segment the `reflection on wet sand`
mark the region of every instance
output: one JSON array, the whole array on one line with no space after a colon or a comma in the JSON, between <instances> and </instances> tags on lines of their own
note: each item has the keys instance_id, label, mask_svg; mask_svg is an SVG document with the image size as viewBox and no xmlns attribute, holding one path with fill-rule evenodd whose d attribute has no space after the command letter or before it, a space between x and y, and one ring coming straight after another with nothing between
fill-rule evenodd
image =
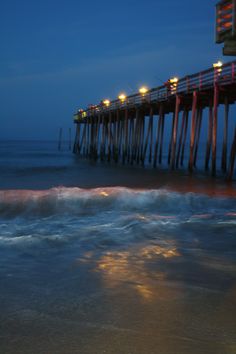
<instances>
[{"instance_id":1,"label":"reflection on wet sand","mask_svg":"<svg viewBox=\"0 0 236 354\"><path fill-rule=\"evenodd\" d=\"M144 299L149 301L153 299L158 297L158 282L165 280L165 274L163 271L159 271L155 269L151 269L151 265L159 260L160 261L167 261L172 258L182 256L174 245L168 243L164 246L156 245L150 245L129 250L107 252L100 257L95 263L95 271L100 273L107 288L114 288L119 287L121 282L126 284L134 290ZM87 252L79 262L90 262L93 257L92 252Z\"/></svg>"}]
</instances>

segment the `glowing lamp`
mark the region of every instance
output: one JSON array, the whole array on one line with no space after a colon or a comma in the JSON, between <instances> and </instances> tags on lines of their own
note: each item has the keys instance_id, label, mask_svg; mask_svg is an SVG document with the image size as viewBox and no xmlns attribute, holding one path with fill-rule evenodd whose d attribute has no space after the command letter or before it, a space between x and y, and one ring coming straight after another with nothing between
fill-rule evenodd
<instances>
[{"instance_id":1,"label":"glowing lamp","mask_svg":"<svg viewBox=\"0 0 236 354\"><path fill-rule=\"evenodd\" d=\"M213 63L213 67L216 68L221 68L223 65L224 64L220 61L216 62L218 63Z\"/></svg>"},{"instance_id":2,"label":"glowing lamp","mask_svg":"<svg viewBox=\"0 0 236 354\"><path fill-rule=\"evenodd\" d=\"M103 99L103 104L107 107L109 107L110 103L110 100L106 99L104 101Z\"/></svg>"},{"instance_id":3,"label":"glowing lamp","mask_svg":"<svg viewBox=\"0 0 236 354\"><path fill-rule=\"evenodd\" d=\"M177 84L179 80L177 77L174 77L169 80L171 84Z\"/></svg>"},{"instance_id":4,"label":"glowing lamp","mask_svg":"<svg viewBox=\"0 0 236 354\"><path fill-rule=\"evenodd\" d=\"M124 102L126 100L127 96L123 93L118 96L118 97L120 101Z\"/></svg>"},{"instance_id":5,"label":"glowing lamp","mask_svg":"<svg viewBox=\"0 0 236 354\"><path fill-rule=\"evenodd\" d=\"M144 95L148 92L148 88L144 86L140 88L139 91L140 94Z\"/></svg>"}]
</instances>

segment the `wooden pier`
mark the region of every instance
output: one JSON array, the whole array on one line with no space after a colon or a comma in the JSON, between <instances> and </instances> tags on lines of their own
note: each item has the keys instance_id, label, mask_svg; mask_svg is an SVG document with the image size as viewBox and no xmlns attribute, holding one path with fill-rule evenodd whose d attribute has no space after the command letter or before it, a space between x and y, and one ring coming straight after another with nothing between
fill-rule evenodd
<instances>
[{"instance_id":1,"label":"wooden pier","mask_svg":"<svg viewBox=\"0 0 236 354\"><path fill-rule=\"evenodd\" d=\"M229 141L229 108L236 102L236 61L223 64L219 63L207 70L179 79L168 80L165 85L148 90L142 89L139 93L129 96L121 95L119 99L111 101L104 101L85 110L80 110L73 116L76 124L76 135L74 145L74 153L93 159L118 162L125 164L131 164L150 165L156 167L167 163L172 170L187 167L191 173L196 169L199 153L199 148L203 119L207 120L207 137L204 144L205 154L204 168L211 171L211 175L215 176L218 170L217 157L221 159L220 171L229 179L233 179L236 150L236 121L235 119L232 141ZM163 148L168 142L168 153L164 162ZM171 122L171 133L165 127L168 118ZM219 109L222 104L224 108L224 114L220 116Z\"/></svg>"}]
</instances>

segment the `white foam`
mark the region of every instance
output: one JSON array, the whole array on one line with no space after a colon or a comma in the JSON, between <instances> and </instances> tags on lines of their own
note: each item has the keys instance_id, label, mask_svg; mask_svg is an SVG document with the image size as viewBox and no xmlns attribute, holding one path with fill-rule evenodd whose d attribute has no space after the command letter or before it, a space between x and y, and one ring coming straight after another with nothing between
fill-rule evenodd
<instances>
[{"instance_id":1,"label":"white foam","mask_svg":"<svg viewBox=\"0 0 236 354\"><path fill-rule=\"evenodd\" d=\"M182 194L161 189L157 190L137 190L120 187L116 187L88 189L57 187L52 189L42 191L16 190L0 191L0 217L10 218L21 217L47 217L52 215L65 214L77 215L98 213L105 211L123 210L128 212L132 211L141 212L145 211L163 214L172 215L215 213L222 210L235 212L235 204L234 200L225 198L212 198L191 193Z\"/></svg>"}]
</instances>

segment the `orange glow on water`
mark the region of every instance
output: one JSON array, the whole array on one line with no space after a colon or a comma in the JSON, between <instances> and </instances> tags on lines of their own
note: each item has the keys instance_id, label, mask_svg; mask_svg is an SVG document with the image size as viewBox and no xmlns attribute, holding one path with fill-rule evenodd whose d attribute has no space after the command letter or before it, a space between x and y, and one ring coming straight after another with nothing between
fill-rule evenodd
<instances>
[{"instance_id":1,"label":"orange glow on water","mask_svg":"<svg viewBox=\"0 0 236 354\"><path fill-rule=\"evenodd\" d=\"M158 282L166 280L163 272L154 271L150 273L146 267L159 259L165 260L166 261L173 258L182 256L172 242L162 246L158 245L150 245L142 247L135 247L135 249L117 252L113 251L105 253L99 260L95 262L96 265L94 270L100 273L106 285L106 286L114 288L119 287L121 283L125 283L130 284L131 288L145 301L150 301L157 297L157 291Z\"/></svg>"},{"instance_id":2,"label":"orange glow on water","mask_svg":"<svg viewBox=\"0 0 236 354\"><path fill-rule=\"evenodd\" d=\"M108 197L109 195L107 192L103 191L99 194L105 197Z\"/></svg>"}]
</instances>

